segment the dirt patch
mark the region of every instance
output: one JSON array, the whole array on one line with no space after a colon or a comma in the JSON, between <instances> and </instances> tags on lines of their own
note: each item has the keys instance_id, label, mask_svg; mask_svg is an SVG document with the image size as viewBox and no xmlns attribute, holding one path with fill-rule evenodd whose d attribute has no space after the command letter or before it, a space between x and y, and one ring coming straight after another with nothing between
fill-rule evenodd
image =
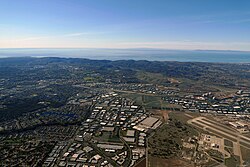
<instances>
[{"instance_id":1,"label":"dirt patch","mask_svg":"<svg viewBox=\"0 0 250 167\"><path fill-rule=\"evenodd\" d=\"M168 110L159 110L153 109L155 110L150 110L151 113L157 116L163 120L164 122L168 120L169 118L169 113L172 111Z\"/></svg>"},{"instance_id":2,"label":"dirt patch","mask_svg":"<svg viewBox=\"0 0 250 167\"><path fill-rule=\"evenodd\" d=\"M179 84L181 82L179 80L172 78L168 78L169 81L174 84Z\"/></svg>"},{"instance_id":3,"label":"dirt patch","mask_svg":"<svg viewBox=\"0 0 250 167\"><path fill-rule=\"evenodd\" d=\"M146 167L146 159L143 160L136 165L134 166L137 167Z\"/></svg>"},{"instance_id":4,"label":"dirt patch","mask_svg":"<svg viewBox=\"0 0 250 167\"><path fill-rule=\"evenodd\" d=\"M175 158L166 159L157 157L152 157L152 155L149 159L149 167L194 167L194 165L181 159Z\"/></svg>"},{"instance_id":5,"label":"dirt patch","mask_svg":"<svg viewBox=\"0 0 250 167\"><path fill-rule=\"evenodd\" d=\"M168 110L160 110L161 113L164 120L165 121L167 121L169 119L169 115L168 114L172 111Z\"/></svg>"},{"instance_id":6,"label":"dirt patch","mask_svg":"<svg viewBox=\"0 0 250 167\"><path fill-rule=\"evenodd\" d=\"M230 98L234 97L235 93L234 95L234 92L228 92L222 91L224 92L217 92L215 93L215 97L219 99Z\"/></svg>"}]
</instances>

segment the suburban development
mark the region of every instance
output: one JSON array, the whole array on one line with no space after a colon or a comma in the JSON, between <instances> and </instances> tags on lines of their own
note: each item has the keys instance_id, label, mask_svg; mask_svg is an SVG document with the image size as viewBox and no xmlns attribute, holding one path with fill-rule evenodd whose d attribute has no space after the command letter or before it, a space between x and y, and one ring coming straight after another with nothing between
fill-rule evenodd
<instances>
[{"instance_id":1,"label":"suburban development","mask_svg":"<svg viewBox=\"0 0 250 167\"><path fill-rule=\"evenodd\" d=\"M184 70L172 75L164 74L159 68L157 73L143 64L150 64L155 62L131 62L139 64L135 68L122 66L115 61L101 61L52 58L12 58L0 60L2 71L9 67L8 73L1 73L0 87L1 91L0 96L1 119L0 126L0 147L1 151L0 166L51 166L72 167L95 166L133 166L137 167L144 166L150 167L161 166L208 166L212 167L221 166L238 166L245 167L250 166L250 90L247 85L250 81L243 76L232 73L230 83L227 79L221 84L212 84L202 78L202 71L195 71L200 73L201 77L193 78L195 73L183 77ZM249 64L236 65L235 69L244 71L250 68ZM217 64L209 64L220 74L226 76ZM198 63L188 67L192 70L205 65ZM189 63L175 65L181 68ZM223 64L224 68L228 68L227 64ZM109 65L109 68L102 68ZM17 73L11 70L20 71ZM174 63L169 61L169 65ZM224 79L223 77L216 80Z\"/></svg>"}]
</instances>

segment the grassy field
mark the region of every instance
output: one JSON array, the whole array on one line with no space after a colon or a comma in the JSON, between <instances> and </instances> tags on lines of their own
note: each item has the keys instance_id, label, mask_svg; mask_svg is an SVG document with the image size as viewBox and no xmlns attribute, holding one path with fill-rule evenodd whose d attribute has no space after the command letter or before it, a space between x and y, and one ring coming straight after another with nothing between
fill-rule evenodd
<instances>
[{"instance_id":1,"label":"grassy field","mask_svg":"<svg viewBox=\"0 0 250 167\"><path fill-rule=\"evenodd\" d=\"M153 95L147 95L140 93L123 93L122 96L125 97L132 99L136 104L141 105L147 109L170 109L174 107L178 107L178 106L170 104L164 101L161 96Z\"/></svg>"},{"instance_id":2,"label":"grassy field","mask_svg":"<svg viewBox=\"0 0 250 167\"><path fill-rule=\"evenodd\" d=\"M246 149L245 147L241 147L241 149L242 159L247 162L248 162L249 166L250 164L250 149Z\"/></svg>"},{"instance_id":3,"label":"grassy field","mask_svg":"<svg viewBox=\"0 0 250 167\"><path fill-rule=\"evenodd\" d=\"M244 142L239 141L241 142L239 143L243 146L248 147L246 148L250 149L250 144L248 142L248 144Z\"/></svg>"},{"instance_id":4,"label":"grassy field","mask_svg":"<svg viewBox=\"0 0 250 167\"><path fill-rule=\"evenodd\" d=\"M240 160L238 156L232 156L232 157L225 159L225 165L228 167L236 167L240 164Z\"/></svg>"},{"instance_id":5,"label":"grassy field","mask_svg":"<svg viewBox=\"0 0 250 167\"><path fill-rule=\"evenodd\" d=\"M158 73L153 73L141 71L138 71L136 75L137 78L145 82L150 83L157 84L162 83L160 84L170 83L171 79L170 81L170 78L167 77L162 74Z\"/></svg>"},{"instance_id":6,"label":"grassy field","mask_svg":"<svg viewBox=\"0 0 250 167\"><path fill-rule=\"evenodd\" d=\"M250 138L250 133L244 133L246 134L242 134L245 136Z\"/></svg>"},{"instance_id":7,"label":"grassy field","mask_svg":"<svg viewBox=\"0 0 250 167\"><path fill-rule=\"evenodd\" d=\"M211 157L217 161L219 162L223 162L224 158L222 153L216 150L211 149L206 152L211 156L209 157Z\"/></svg>"},{"instance_id":8,"label":"grassy field","mask_svg":"<svg viewBox=\"0 0 250 167\"><path fill-rule=\"evenodd\" d=\"M169 116L178 120L184 123L185 123L189 120L200 116L200 114L198 113L193 113L181 112L177 111L175 112L171 112L169 115Z\"/></svg>"},{"instance_id":9,"label":"grassy field","mask_svg":"<svg viewBox=\"0 0 250 167\"><path fill-rule=\"evenodd\" d=\"M233 147L233 142L229 140L225 139L224 140L224 145L228 147Z\"/></svg>"},{"instance_id":10,"label":"grassy field","mask_svg":"<svg viewBox=\"0 0 250 167\"><path fill-rule=\"evenodd\" d=\"M121 96L128 98L134 101L135 101L136 104L141 105L142 105L143 101L142 103L142 95L137 93L122 93Z\"/></svg>"},{"instance_id":11,"label":"grassy field","mask_svg":"<svg viewBox=\"0 0 250 167\"><path fill-rule=\"evenodd\" d=\"M231 147L224 147L224 150L228 152L229 154L233 154L233 148Z\"/></svg>"},{"instance_id":12,"label":"grassy field","mask_svg":"<svg viewBox=\"0 0 250 167\"><path fill-rule=\"evenodd\" d=\"M103 133L99 136L95 138L102 142L111 142L120 143L121 142L119 138L111 133L109 132L101 132Z\"/></svg>"}]
</instances>

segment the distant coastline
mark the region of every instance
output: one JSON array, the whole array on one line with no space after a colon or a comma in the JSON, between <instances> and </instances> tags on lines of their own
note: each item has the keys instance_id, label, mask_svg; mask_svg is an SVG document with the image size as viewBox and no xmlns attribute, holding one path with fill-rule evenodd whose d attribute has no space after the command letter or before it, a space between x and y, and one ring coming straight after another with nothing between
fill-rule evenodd
<instances>
[{"instance_id":1,"label":"distant coastline","mask_svg":"<svg viewBox=\"0 0 250 167\"><path fill-rule=\"evenodd\" d=\"M160 61L168 61L191 62L202 62L225 63L250 63L250 52L246 51L217 50L175 50L153 49L146 49L142 48L132 49L34 49L29 48L25 49L0 49L0 58L13 57L51 57L74 58L83 58L99 60L137 60Z\"/></svg>"}]
</instances>

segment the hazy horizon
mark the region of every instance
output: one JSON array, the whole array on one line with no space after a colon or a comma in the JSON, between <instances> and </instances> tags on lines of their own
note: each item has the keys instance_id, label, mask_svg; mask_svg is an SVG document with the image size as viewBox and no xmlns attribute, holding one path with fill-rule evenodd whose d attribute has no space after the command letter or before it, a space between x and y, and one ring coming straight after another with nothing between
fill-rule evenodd
<instances>
[{"instance_id":1,"label":"hazy horizon","mask_svg":"<svg viewBox=\"0 0 250 167\"><path fill-rule=\"evenodd\" d=\"M250 63L250 52L244 51L218 50L178 50L141 48L120 49L100 48L94 48L96 49L91 48L71 49L66 48L62 49L51 49L45 48L41 49L41 48L37 49L31 48L18 48L14 49L0 49L0 58L13 57L51 57L74 58L83 58L101 60L138 60L161 61L169 61L192 62L210 62L233 63Z\"/></svg>"}]
</instances>

